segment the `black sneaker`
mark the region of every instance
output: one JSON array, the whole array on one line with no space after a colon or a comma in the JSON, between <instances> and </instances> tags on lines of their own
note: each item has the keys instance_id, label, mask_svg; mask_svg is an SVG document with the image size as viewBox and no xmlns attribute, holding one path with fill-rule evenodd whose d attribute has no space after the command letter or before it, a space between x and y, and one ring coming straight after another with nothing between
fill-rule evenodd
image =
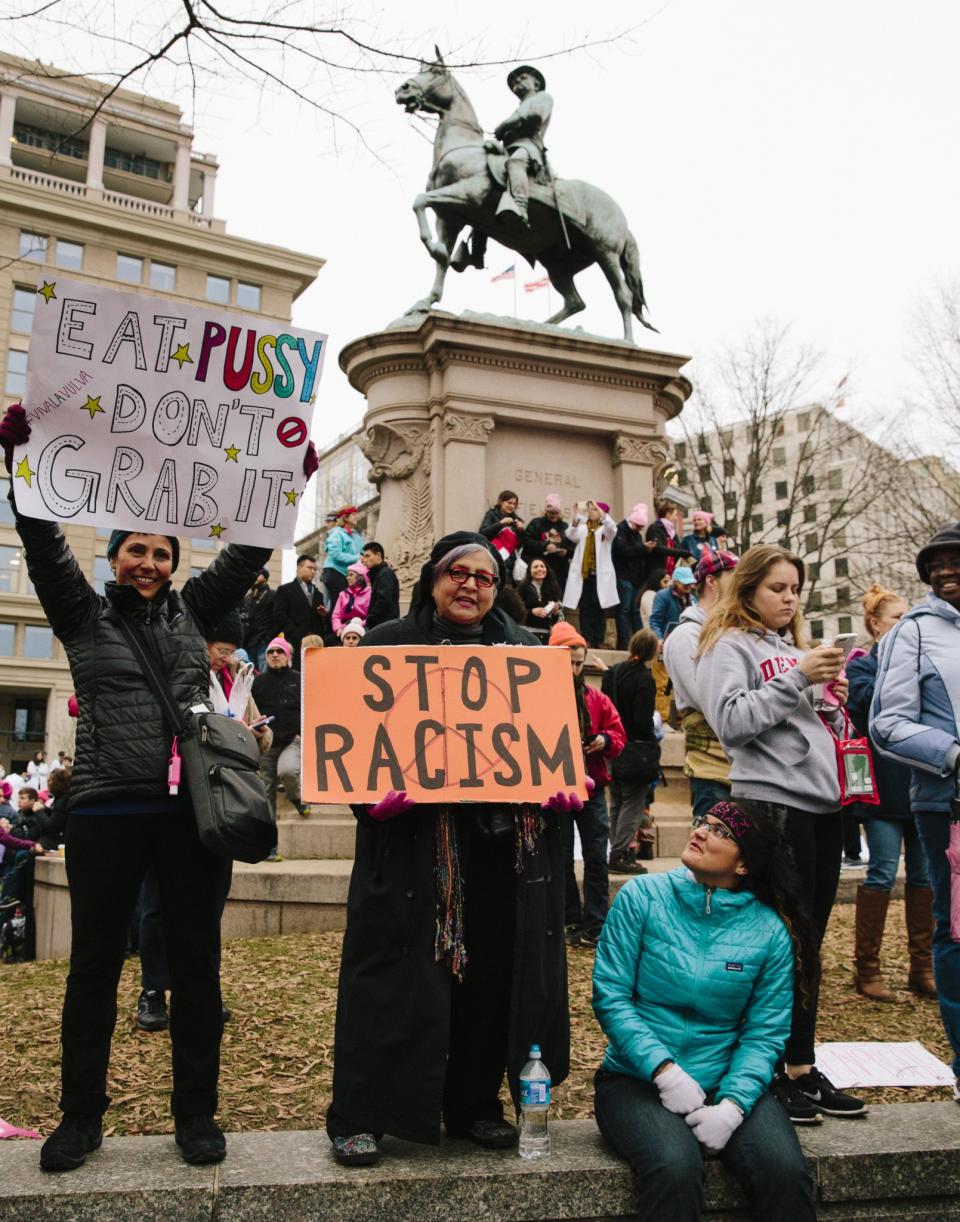
<instances>
[{"instance_id":1,"label":"black sneaker","mask_svg":"<svg viewBox=\"0 0 960 1222\"><path fill-rule=\"evenodd\" d=\"M578 925L567 925L565 928L565 940L568 946L574 947L579 945L582 937L582 928Z\"/></svg>"},{"instance_id":2,"label":"black sneaker","mask_svg":"<svg viewBox=\"0 0 960 1222\"><path fill-rule=\"evenodd\" d=\"M868 1109L866 1104L861 1100L837 1090L825 1075L814 1066L808 1073L793 1080L793 1085L797 1088L825 1114L836 1117L856 1117L866 1114Z\"/></svg>"},{"instance_id":3,"label":"black sneaker","mask_svg":"<svg viewBox=\"0 0 960 1222\"><path fill-rule=\"evenodd\" d=\"M59 1125L43 1144L40 1154L40 1168L46 1171L57 1171L75 1169L84 1163L87 1154L99 1148L102 1142L102 1128L100 1116L67 1112L63 1116Z\"/></svg>"},{"instance_id":4,"label":"black sneaker","mask_svg":"<svg viewBox=\"0 0 960 1222\"><path fill-rule=\"evenodd\" d=\"M774 1078L771 1088L772 1095L782 1104L793 1124L822 1124L823 1118L820 1108L812 1103L810 1098L785 1073L777 1073Z\"/></svg>"},{"instance_id":5,"label":"black sneaker","mask_svg":"<svg viewBox=\"0 0 960 1222\"><path fill-rule=\"evenodd\" d=\"M608 868L611 873L627 874L634 875L649 873L646 868L628 855L619 855L611 856L608 863Z\"/></svg>"},{"instance_id":6,"label":"black sneaker","mask_svg":"<svg viewBox=\"0 0 960 1222\"><path fill-rule=\"evenodd\" d=\"M518 1129L504 1120L479 1119L472 1121L466 1131L465 1136L476 1144L487 1149L503 1149L510 1148L517 1144L519 1134Z\"/></svg>"},{"instance_id":7,"label":"black sneaker","mask_svg":"<svg viewBox=\"0 0 960 1222\"><path fill-rule=\"evenodd\" d=\"M140 995L138 1002L136 1025L141 1029L147 1031L158 1031L166 1029L169 1024L169 1017L164 993L159 990L143 990Z\"/></svg>"},{"instance_id":8,"label":"black sneaker","mask_svg":"<svg viewBox=\"0 0 960 1222\"><path fill-rule=\"evenodd\" d=\"M600 938L600 931L594 932L582 931L580 937L580 945L592 948L596 947Z\"/></svg>"},{"instance_id":9,"label":"black sneaker","mask_svg":"<svg viewBox=\"0 0 960 1222\"><path fill-rule=\"evenodd\" d=\"M226 1155L226 1144L223 1132L210 1115L197 1115L192 1117L175 1118L175 1141L180 1150L184 1161L192 1165L201 1165L221 1162Z\"/></svg>"}]
</instances>

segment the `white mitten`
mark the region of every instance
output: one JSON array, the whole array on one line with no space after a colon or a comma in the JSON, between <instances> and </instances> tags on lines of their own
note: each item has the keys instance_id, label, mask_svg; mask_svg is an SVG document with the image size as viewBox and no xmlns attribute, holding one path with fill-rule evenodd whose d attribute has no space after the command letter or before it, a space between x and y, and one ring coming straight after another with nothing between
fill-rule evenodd
<instances>
[{"instance_id":1,"label":"white mitten","mask_svg":"<svg viewBox=\"0 0 960 1222\"><path fill-rule=\"evenodd\" d=\"M726 1145L733 1134L743 1121L745 1115L731 1099L724 1099L714 1105L700 1107L686 1115L686 1122L691 1128L698 1141L708 1153L719 1153Z\"/></svg>"},{"instance_id":2,"label":"white mitten","mask_svg":"<svg viewBox=\"0 0 960 1222\"><path fill-rule=\"evenodd\" d=\"M659 1092L663 1106L673 1113L684 1116L698 1108L703 1104L706 1096L699 1084L678 1065L674 1064L656 1076L654 1083Z\"/></svg>"},{"instance_id":3,"label":"white mitten","mask_svg":"<svg viewBox=\"0 0 960 1222\"><path fill-rule=\"evenodd\" d=\"M240 666L234 678L228 702L228 709L231 716L242 720L245 716L255 675L253 663L247 663Z\"/></svg>"}]
</instances>

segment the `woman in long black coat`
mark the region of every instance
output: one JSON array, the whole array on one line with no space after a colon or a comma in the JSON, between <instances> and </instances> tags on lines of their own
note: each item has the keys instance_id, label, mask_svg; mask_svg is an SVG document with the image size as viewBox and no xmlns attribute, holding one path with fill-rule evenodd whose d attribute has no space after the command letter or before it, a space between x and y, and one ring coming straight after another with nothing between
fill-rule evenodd
<instances>
[{"instance_id":1,"label":"woman in long black coat","mask_svg":"<svg viewBox=\"0 0 960 1222\"><path fill-rule=\"evenodd\" d=\"M381 1157L377 1140L384 1133L419 1142L438 1144L442 1119L448 1133L493 1148L513 1145L517 1130L505 1121L498 1095L505 1070L515 1105L518 1099L519 1075L532 1043L539 1043L555 1084L568 1076L569 1024L563 918L563 872L557 814L533 806L501 805L415 806L403 795L390 794L374 807L355 807L358 825L339 984L334 1060L333 1098L326 1125L338 1161L346 1165L371 1164ZM488 541L478 534L459 532L440 539L423 569L408 616L382 625L365 635L361 647L397 645L535 645L536 639L493 607L503 568ZM440 876L452 880L449 889L438 886Z\"/></svg>"}]
</instances>

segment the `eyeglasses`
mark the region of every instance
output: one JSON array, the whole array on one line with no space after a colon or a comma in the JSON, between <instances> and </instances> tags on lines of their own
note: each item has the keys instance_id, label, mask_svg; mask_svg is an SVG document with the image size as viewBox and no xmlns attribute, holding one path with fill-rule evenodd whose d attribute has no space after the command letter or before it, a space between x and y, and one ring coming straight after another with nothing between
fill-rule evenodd
<instances>
[{"instance_id":1,"label":"eyeglasses","mask_svg":"<svg viewBox=\"0 0 960 1222\"><path fill-rule=\"evenodd\" d=\"M485 571L473 571L460 567L455 566L447 570L445 575L459 585L464 585L470 578L474 579L478 588L483 589L490 589L497 583L494 575Z\"/></svg>"},{"instance_id":2,"label":"eyeglasses","mask_svg":"<svg viewBox=\"0 0 960 1222\"><path fill-rule=\"evenodd\" d=\"M721 822L708 822L707 814L702 814L693 816L692 823L693 829L705 828L709 834L720 840L735 840L734 834Z\"/></svg>"},{"instance_id":3,"label":"eyeglasses","mask_svg":"<svg viewBox=\"0 0 960 1222\"><path fill-rule=\"evenodd\" d=\"M234 646L214 646L214 652L220 657L228 657L235 652Z\"/></svg>"},{"instance_id":4,"label":"eyeglasses","mask_svg":"<svg viewBox=\"0 0 960 1222\"><path fill-rule=\"evenodd\" d=\"M281 655L285 656L285 650L278 648L271 649L266 649L266 656L277 655Z\"/></svg>"}]
</instances>

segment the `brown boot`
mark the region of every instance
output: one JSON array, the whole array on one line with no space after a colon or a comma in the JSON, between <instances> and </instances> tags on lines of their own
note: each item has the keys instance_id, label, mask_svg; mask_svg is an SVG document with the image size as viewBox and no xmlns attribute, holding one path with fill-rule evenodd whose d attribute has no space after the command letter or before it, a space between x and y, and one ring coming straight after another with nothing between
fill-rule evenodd
<instances>
[{"instance_id":1,"label":"brown boot","mask_svg":"<svg viewBox=\"0 0 960 1222\"><path fill-rule=\"evenodd\" d=\"M891 1002L896 1000L895 994L884 984L880 968L880 953L890 896L888 891L862 886L857 888L855 923L855 969L853 982L857 991L872 1001Z\"/></svg>"},{"instance_id":2,"label":"brown boot","mask_svg":"<svg viewBox=\"0 0 960 1222\"><path fill-rule=\"evenodd\" d=\"M934 926L932 911L932 890L927 887L915 887L907 885L905 889L905 912L910 960L910 968L908 978L908 988L920 997L938 998L932 967L932 942Z\"/></svg>"}]
</instances>

